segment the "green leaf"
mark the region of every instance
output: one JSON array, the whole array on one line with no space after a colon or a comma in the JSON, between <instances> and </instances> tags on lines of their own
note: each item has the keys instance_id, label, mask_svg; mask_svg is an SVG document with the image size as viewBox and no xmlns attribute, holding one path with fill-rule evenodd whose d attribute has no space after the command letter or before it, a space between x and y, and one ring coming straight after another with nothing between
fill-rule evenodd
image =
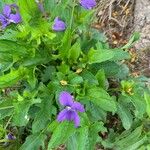
<instances>
[{"instance_id":1,"label":"green leaf","mask_svg":"<svg viewBox=\"0 0 150 150\"><path fill-rule=\"evenodd\" d=\"M129 71L128 67L124 64L118 62L118 63L111 61L106 61L108 62L103 62L99 64L93 64L91 67L91 69L95 71L96 74L97 72L97 70L102 69L104 69L106 77L113 77L117 78L122 79L126 77L127 77L127 76L129 72Z\"/></svg>"},{"instance_id":2,"label":"green leaf","mask_svg":"<svg viewBox=\"0 0 150 150\"><path fill-rule=\"evenodd\" d=\"M77 147L78 143L77 142L77 138L76 134L74 135L73 135L67 140L66 145L67 150L75 150Z\"/></svg>"},{"instance_id":3,"label":"green leaf","mask_svg":"<svg viewBox=\"0 0 150 150\"><path fill-rule=\"evenodd\" d=\"M44 0L44 7L47 12L51 12L53 15L54 12L55 7L56 9L57 4L55 0L51 0L51 1L48 0Z\"/></svg>"},{"instance_id":4,"label":"green leaf","mask_svg":"<svg viewBox=\"0 0 150 150\"><path fill-rule=\"evenodd\" d=\"M150 95L149 94L145 92L144 94L144 98L146 102L146 111L148 116L150 117Z\"/></svg>"},{"instance_id":5,"label":"green leaf","mask_svg":"<svg viewBox=\"0 0 150 150\"><path fill-rule=\"evenodd\" d=\"M27 137L25 142L21 147L19 150L38 150L40 147L41 145L44 150L44 144L46 137L47 136L41 133L37 133L32 135L31 135Z\"/></svg>"},{"instance_id":6,"label":"green leaf","mask_svg":"<svg viewBox=\"0 0 150 150\"><path fill-rule=\"evenodd\" d=\"M130 56L128 52L121 49L112 49L112 51L114 55L112 59L109 60L112 61L117 61L127 59L131 58L130 57Z\"/></svg>"},{"instance_id":7,"label":"green leaf","mask_svg":"<svg viewBox=\"0 0 150 150\"><path fill-rule=\"evenodd\" d=\"M131 145L130 145L127 147L121 150L128 150L126 149L131 150L138 150L136 149L140 150L138 148L144 144L147 140L147 137L145 136L139 139L139 140L135 142ZM147 148L147 150L148 150L148 149Z\"/></svg>"},{"instance_id":8,"label":"green leaf","mask_svg":"<svg viewBox=\"0 0 150 150\"><path fill-rule=\"evenodd\" d=\"M122 47L122 49L126 49L130 48L133 44L134 43L139 40L140 36L139 32L135 32L131 37L129 41L126 45Z\"/></svg>"},{"instance_id":9,"label":"green leaf","mask_svg":"<svg viewBox=\"0 0 150 150\"><path fill-rule=\"evenodd\" d=\"M46 82L50 79L51 79L53 74L55 74L53 73L57 71L56 70L54 66L49 66L45 68L44 73L43 72L41 79L42 77L42 82Z\"/></svg>"},{"instance_id":10,"label":"green leaf","mask_svg":"<svg viewBox=\"0 0 150 150\"><path fill-rule=\"evenodd\" d=\"M60 58L66 61L66 59L68 55L68 51L71 47L71 32L69 29L65 31L62 41L62 44L60 48L61 49L60 54Z\"/></svg>"},{"instance_id":11,"label":"green leaf","mask_svg":"<svg viewBox=\"0 0 150 150\"><path fill-rule=\"evenodd\" d=\"M141 135L143 127L142 129L142 126L140 126L138 127L130 133L130 131L125 137L125 132L123 137L123 132L122 135L118 136L117 140L115 142L116 148L126 150L124 148L128 149L128 146L135 144L139 139Z\"/></svg>"},{"instance_id":12,"label":"green leaf","mask_svg":"<svg viewBox=\"0 0 150 150\"><path fill-rule=\"evenodd\" d=\"M13 41L0 39L0 54L3 53L9 54L13 54L15 56L19 56L24 57L22 56L27 56L28 52L27 54L27 48L24 46L20 44L18 44L18 43Z\"/></svg>"},{"instance_id":13,"label":"green leaf","mask_svg":"<svg viewBox=\"0 0 150 150\"><path fill-rule=\"evenodd\" d=\"M75 133L75 128L73 124L67 121L60 123L55 129L48 145L48 150L52 150L50 149L55 148L61 144L64 144L67 139L72 135Z\"/></svg>"},{"instance_id":14,"label":"green leaf","mask_svg":"<svg viewBox=\"0 0 150 150\"><path fill-rule=\"evenodd\" d=\"M6 117L7 116L13 115L12 114L14 109L13 102L14 101L7 99L9 100L5 99L7 100L0 101L0 119L2 119Z\"/></svg>"},{"instance_id":15,"label":"green leaf","mask_svg":"<svg viewBox=\"0 0 150 150\"><path fill-rule=\"evenodd\" d=\"M104 126L104 123L102 122L96 122L90 126L89 133L89 150L93 150L94 149L96 144L99 139L100 141L100 137L98 133L101 132L107 132L107 130Z\"/></svg>"},{"instance_id":16,"label":"green leaf","mask_svg":"<svg viewBox=\"0 0 150 150\"><path fill-rule=\"evenodd\" d=\"M88 133L88 127L83 127L78 130L77 140L77 144L78 142L76 150L83 150L87 149L87 145L89 144Z\"/></svg>"},{"instance_id":17,"label":"green leaf","mask_svg":"<svg viewBox=\"0 0 150 150\"><path fill-rule=\"evenodd\" d=\"M68 79L70 82L70 84L75 84L75 85L83 83L83 78L77 74L75 73L70 74L68 75Z\"/></svg>"},{"instance_id":18,"label":"green leaf","mask_svg":"<svg viewBox=\"0 0 150 150\"><path fill-rule=\"evenodd\" d=\"M14 116L13 117L13 121L15 125L20 126L24 126L28 123L29 119L28 115L27 114L31 104L29 103L31 102L25 101L21 102L20 102L16 104L14 104L15 110Z\"/></svg>"},{"instance_id":19,"label":"green leaf","mask_svg":"<svg viewBox=\"0 0 150 150\"><path fill-rule=\"evenodd\" d=\"M54 121L49 124L51 125L49 125L47 130L50 132L52 132L57 128L60 123L56 120L54 120Z\"/></svg>"},{"instance_id":20,"label":"green leaf","mask_svg":"<svg viewBox=\"0 0 150 150\"><path fill-rule=\"evenodd\" d=\"M129 75L129 69L127 65L125 64L122 64L118 65L119 69L118 67L118 72L115 76L117 77L115 78L124 79Z\"/></svg>"},{"instance_id":21,"label":"green leaf","mask_svg":"<svg viewBox=\"0 0 150 150\"><path fill-rule=\"evenodd\" d=\"M3 2L1 0L0 5L0 12L2 12L3 6Z\"/></svg>"},{"instance_id":22,"label":"green leaf","mask_svg":"<svg viewBox=\"0 0 150 150\"><path fill-rule=\"evenodd\" d=\"M89 141L88 132L89 128L86 126L84 127L83 127L77 130L77 133L71 136L68 140L66 146L67 144L67 150L89 150Z\"/></svg>"},{"instance_id":23,"label":"green leaf","mask_svg":"<svg viewBox=\"0 0 150 150\"><path fill-rule=\"evenodd\" d=\"M80 43L78 42L76 42L71 48L68 52L68 58L70 63L76 63L78 58L79 58L81 52Z\"/></svg>"},{"instance_id":24,"label":"green leaf","mask_svg":"<svg viewBox=\"0 0 150 150\"><path fill-rule=\"evenodd\" d=\"M35 66L42 64L44 64L50 61L50 58L48 57L43 57L45 58L41 57L37 57L39 56L33 58L29 58L23 61L22 65L26 67L29 67L32 66L30 67Z\"/></svg>"},{"instance_id":25,"label":"green leaf","mask_svg":"<svg viewBox=\"0 0 150 150\"><path fill-rule=\"evenodd\" d=\"M131 126L133 121L133 117L129 109L123 102L121 104L121 100L118 104L117 102L117 112L122 122L123 126L126 130L130 129ZM123 99L124 101L126 100L124 99Z\"/></svg>"},{"instance_id":26,"label":"green leaf","mask_svg":"<svg viewBox=\"0 0 150 150\"><path fill-rule=\"evenodd\" d=\"M94 122L100 120L106 121L107 113L107 112L103 110L103 109L92 103L91 103L87 106L86 107L90 114L90 117L89 117L92 122Z\"/></svg>"},{"instance_id":27,"label":"green leaf","mask_svg":"<svg viewBox=\"0 0 150 150\"><path fill-rule=\"evenodd\" d=\"M23 100L18 102L14 103L14 110L13 123L18 126L24 126L28 123L29 119L28 113L30 106L31 106L36 103L38 103L42 100L38 99L33 99L35 98L31 99L24 99L23 97Z\"/></svg>"},{"instance_id":28,"label":"green leaf","mask_svg":"<svg viewBox=\"0 0 150 150\"><path fill-rule=\"evenodd\" d=\"M18 70L12 71L9 73L5 75L1 76L0 77L0 88L4 88L9 87L13 85L19 81L19 80L23 79L26 74L26 69L24 68L19 68Z\"/></svg>"},{"instance_id":29,"label":"green leaf","mask_svg":"<svg viewBox=\"0 0 150 150\"><path fill-rule=\"evenodd\" d=\"M30 20L32 19L30 18L34 19L35 23L36 23L38 19L36 18L39 18L40 14L40 12L38 8L38 6L35 1L36 0L20 0L18 1L19 7L19 11L20 9L21 16L24 22L26 23Z\"/></svg>"},{"instance_id":30,"label":"green leaf","mask_svg":"<svg viewBox=\"0 0 150 150\"><path fill-rule=\"evenodd\" d=\"M99 83L100 87L104 88L102 89L107 89L108 87L108 80L107 82L105 74L104 69L102 69L98 71L96 75L96 77Z\"/></svg>"},{"instance_id":31,"label":"green leaf","mask_svg":"<svg viewBox=\"0 0 150 150\"><path fill-rule=\"evenodd\" d=\"M82 78L90 84L88 85L98 85L99 84L97 78L89 71L85 71L81 73Z\"/></svg>"},{"instance_id":32,"label":"green leaf","mask_svg":"<svg viewBox=\"0 0 150 150\"><path fill-rule=\"evenodd\" d=\"M112 51L108 50L98 50L90 49L89 53L88 54L88 63L91 64L95 63L99 63L112 59L114 57L114 53Z\"/></svg>"},{"instance_id":33,"label":"green leaf","mask_svg":"<svg viewBox=\"0 0 150 150\"><path fill-rule=\"evenodd\" d=\"M32 89L34 89L36 86L37 82L37 78L35 76L35 68L28 70L28 75L26 76L27 80L27 81Z\"/></svg>"},{"instance_id":34,"label":"green leaf","mask_svg":"<svg viewBox=\"0 0 150 150\"><path fill-rule=\"evenodd\" d=\"M45 99L43 99L41 104L40 105L41 108L39 112L37 113L35 118L32 124L32 129L33 133L39 132L41 130L45 128L50 121L51 117L51 112L52 114L50 107L52 107L52 100L53 96L51 96L47 97L49 96L45 97Z\"/></svg>"},{"instance_id":35,"label":"green leaf","mask_svg":"<svg viewBox=\"0 0 150 150\"><path fill-rule=\"evenodd\" d=\"M107 92L101 88L95 87L96 88L92 88L87 90L87 94L88 100L92 102L101 108L106 111L115 112L116 112L116 105L115 101L111 98Z\"/></svg>"},{"instance_id":36,"label":"green leaf","mask_svg":"<svg viewBox=\"0 0 150 150\"><path fill-rule=\"evenodd\" d=\"M97 43L102 43L100 42L105 43L106 43L107 39L104 33L103 33L96 29L92 28L91 27L90 32L92 35L91 34L92 37L91 38L96 40L97 41L102 41Z\"/></svg>"},{"instance_id":37,"label":"green leaf","mask_svg":"<svg viewBox=\"0 0 150 150\"><path fill-rule=\"evenodd\" d=\"M130 96L131 101L133 104L135 108L135 116L141 119L142 118L143 118L144 113L145 115L146 109L146 104L144 100L141 96L142 95L139 95L135 93L133 96Z\"/></svg>"}]
</instances>

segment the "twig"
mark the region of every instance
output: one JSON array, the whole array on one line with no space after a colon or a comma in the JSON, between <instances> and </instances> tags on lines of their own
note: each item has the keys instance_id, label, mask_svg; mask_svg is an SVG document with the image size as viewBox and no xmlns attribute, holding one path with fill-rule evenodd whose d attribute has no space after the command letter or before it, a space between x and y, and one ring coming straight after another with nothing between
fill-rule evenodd
<instances>
[{"instance_id":1,"label":"twig","mask_svg":"<svg viewBox=\"0 0 150 150\"><path fill-rule=\"evenodd\" d=\"M130 1L131 0L128 0L123 8L123 11L122 9L121 14L124 12Z\"/></svg>"},{"instance_id":2,"label":"twig","mask_svg":"<svg viewBox=\"0 0 150 150\"><path fill-rule=\"evenodd\" d=\"M110 2L109 9L109 20L113 20L114 21L120 26L124 28L124 25L123 25L116 19L112 17L112 4L113 4L115 0L111 0Z\"/></svg>"}]
</instances>

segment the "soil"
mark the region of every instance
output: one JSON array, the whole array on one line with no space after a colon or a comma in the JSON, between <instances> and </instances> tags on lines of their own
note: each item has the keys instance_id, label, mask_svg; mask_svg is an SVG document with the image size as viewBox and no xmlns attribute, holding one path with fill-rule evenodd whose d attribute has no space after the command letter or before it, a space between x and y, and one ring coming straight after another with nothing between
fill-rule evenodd
<instances>
[{"instance_id":1,"label":"soil","mask_svg":"<svg viewBox=\"0 0 150 150\"><path fill-rule=\"evenodd\" d=\"M132 34L132 33L136 32L140 32L141 37L139 41L136 43L134 47L129 50L129 51L131 55L131 59L128 63L129 67L131 71L131 75L135 76L144 75L148 77L150 77L150 0L98 0L97 17L97 22L93 25L101 31L105 33L109 40L110 45L113 47L119 47L127 43L127 42Z\"/></svg>"}]
</instances>

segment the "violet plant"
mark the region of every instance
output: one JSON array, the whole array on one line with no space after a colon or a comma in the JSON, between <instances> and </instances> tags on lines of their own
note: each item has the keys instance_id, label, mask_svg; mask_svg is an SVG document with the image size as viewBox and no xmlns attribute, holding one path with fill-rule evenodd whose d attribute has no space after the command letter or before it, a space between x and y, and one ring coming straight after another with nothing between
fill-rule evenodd
<instances>
[{"instance_id":1,"label":"violet plant","mask_svg":"<svg viewBox=\"0 0 150 150\"><path fill-rule=\"evenodd\" d=\"M130 55L127 50L139 39L139 33L134 33L127 44L122 47L114 48L110 47L104 34L90 26L95 20L95 15L97 4L95 0L44 0L40 1L30 0L3 0L0 2L1 10L0 21L1 25L0 40L0 148L16 150L50 150L55 149L62 145L68 150L94 150L95 148L121 150L126 150L149 149L150 145L150 130L149 125L150 109L150 94L149 89L146 85L149 79L142 76L134 78L130 75L129 69L125 62L130 59Z\"/></svg>"},{"instance_id":2,"label":"violet plant","mask_svg":"<svg viewBox=\"0 0 150 150\"><path fill-rule=\"evenodd\" d=\"M10 24L11 23L15 23L16 24L20 22L21 22L21 17L19 13L20 12L16 12L18 11L17 8L18 7L16 7L13 5L5 5L3 9L2 15L1 13L0 16L0 21L2 25L2 28L4 28ZM16 10L15 14L13 13L12 12L12 8L15 8L16 9L15 12Z\"/></svg>"},{"instance_id":3,"label":"violet plant","mask_svg":"<svg viewBox=\"0 0 150 150\"><path fill-rule=\"evenodd\" d=\"M71 121L73 120L76 128L77 127L80 125L80 119L77 113L77 111L82 112L84 112L84 106L82 105L78 102L74 102L72 96L67 92L64 91L60 93L60 97L59 100L61 105L65 106L65 109L63 110L59 113L57 118L58 122L61 122L65 120Z\"/></svg>"}]
</instances>

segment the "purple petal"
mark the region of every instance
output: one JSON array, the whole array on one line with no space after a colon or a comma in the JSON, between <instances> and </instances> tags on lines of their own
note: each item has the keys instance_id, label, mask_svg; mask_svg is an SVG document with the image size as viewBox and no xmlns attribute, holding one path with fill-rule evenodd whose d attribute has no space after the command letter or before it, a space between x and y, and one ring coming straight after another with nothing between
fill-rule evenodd
<instances>
[{"instance_id":1,"label":"purple petal","mask_svg":"<svg viewBox=\"0 0 150 150\"><path fill-rule=\"evenodd\" d=\"M66 120L68 110L65 109L63 110L58 114L57 119L58 122L62 122L62 121Z\"/></svg>"},{"instance_id":2,"label":"purple petal","mask_svg":"<svg viewBox=\"0 0 150 150\"><path fill-rule=\"evenodd\" d=\"M80 0L80 2L81 6L85 8L86 9L91 9L95 7L96 5L96 1L94 0Z\"/></svg>"},{"instance_id":3,"label":"purple petal","mask_svg":"<svg viewBox=\"0 0 150 150\"><path fill-rule=\"evenodd\" d=\"M7 136L8 140L15 140L17 138L12 134L10 133L9 132Z\"/></svg>"},{"instance_id":4,"label":"purple petal","mask_svg":"<svg viewBox=\"0 0 150 150\"><path fill-rule=\"evenodd\" d=\"M0 21L2 25L3 30L9 23L6 18L6 17L1 14L0 15Z\"/></svg>"},{"instance_id":5,"label":"purple petal","mask_svg":"<svg viewBox=\"0 0 150 150\"><path fill-rule=\"evenodd\" d=\"M78 114L76 113L78 112L74 112L74 116L73 120L76 128L77 127L80 125L80 119Z\"/></svg>"},{"instance_id":6,"label":"purple petal","mask_svg":"<svg viewBox=\"0 0 150 150\"><path fill-rule=\"evenodd\" d=\"M0 22L2 23L6 21L5 15L4 17L1 13L0 15Z\"/></svg>"},{"instance_id":7,"label":"purple petal","mask_svg":"<svg viewBox=\"0 0 150 150\"><path fill-rule=\"evenodd\" d=\"M66 29L66 25L62 20L57 17L56 17L54 21L54 24L52 28L54 31L62 31Z\"/></svg>"},{"instance_id":8,"label":"purple petal","mask_svg":"<svg viewBox=\"0 0 150 150\"><path fill-rule=\"evenodd\" d=\"M38 8L39 8L41 12L45 12L44 11L43 3L39 2L40 3L36 3L38 4Z\"/></svg>"},{"instance_id":9,"label":"purple petal","mask_svg":"<svg viewBox=\"0 0 150 150\"><path fill-rule=\"evenodd\" d=\"M66 120L70 121L74 120L75 115L75 111L69 110L67 111Z\"/></svg>"},{"instance_id":10,"label":"purple petal","mask_svg":"<svg viewBox=\"0 0 150 150\"><path fill-rule=\"evenodd\" d=\"M60 93L59 100L60 104L64 106L72 106L73 102L72 95L71 97L70 93L64 91Z\"/></svg>"},{"instance_id":11,"label":"purple petal","mask_svg":"<svg viewBox=\"0 0 150 150\"><path fill-rule=\"evenodd\" d=\"M3 14L7 17L9 17L11 12L11 8L10 5L5 5L3 9Z\"/></svg>"},{"instance_id":12,"label":"purple petal","mask_svg":"<svg viewBox=\"0 0 150 150\"><path fill-rule=\"evenodd\" d=\"M85 110L84 111L84 106L78 102L74 102L71 108L75 110L80 112L84 112Z\"/></svg>"},{"instance_id":13,"label":"purple petal","mask_svg":"<svg viewBox=\"0 0 150 150\"><path fill-rule=\"evenodd\" d=\"M65 120L70 121L74 121L75 127L78 127L80 123L80 119L76 111L64 109L65 110L63 110L58 114L57 119L58 122L61 122Z\"/></svg>"},{"instance_id":14,"label":"purple petal","mask_svg":"<svg viewBox=\"0 0 150 150\"><path fill-rule=\"evenodd\" d=\"M19 13L15 13L17 14L11 14L9 18L10 22L17 23L21 22L21 17Z\"/></svg>"}]
</instances>

